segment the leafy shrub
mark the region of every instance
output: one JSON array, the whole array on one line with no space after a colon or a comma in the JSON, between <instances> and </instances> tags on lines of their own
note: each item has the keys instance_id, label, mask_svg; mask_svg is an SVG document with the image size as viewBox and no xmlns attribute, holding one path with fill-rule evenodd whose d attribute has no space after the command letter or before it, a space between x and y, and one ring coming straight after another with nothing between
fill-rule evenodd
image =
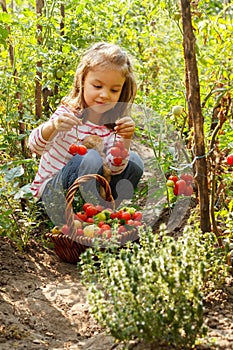
<instances>
[{"instance_id":1,"label":"leafy shrub","mask_svg":"<svg viewBox=\"0 0 233 350\"><path fill-rule=\"evenodd\" d=\"M150 342L159 341L186 348L193 346L197 338L205 333L205 328L203 324L203 305L204 287L207 277L215 281L223 265L222 255L218 255L215 248L215 237L211 234L202 234L198 228L186 227L183 234L176 240L167 234L162 226L159 234L154 234L150 227L140 230L140 246L136 243L132 244L125 248L117 251L113 255L110 251L98 252L88 250L83 254L80 263L84 280L89 288L89 300L92 313L102 326L107 328L116 339L123 341L138 339Z\"/></svg>"}]
</instances>

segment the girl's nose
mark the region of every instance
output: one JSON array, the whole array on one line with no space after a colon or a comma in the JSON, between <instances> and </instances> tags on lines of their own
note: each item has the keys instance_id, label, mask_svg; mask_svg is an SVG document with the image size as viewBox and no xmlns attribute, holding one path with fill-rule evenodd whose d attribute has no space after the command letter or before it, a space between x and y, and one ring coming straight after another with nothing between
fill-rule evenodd
<instances>
[{"instance_id":1,"label":"girl's nose","mask_svg":"<svg viewBox=\"0 0 233 350\"><path fill-rule=\"evenodd\" d=\"M107 89L102 89L100 93L100 97L104 99L108 99L109 97L109 93Z\"/></svg>"}]
</instances>

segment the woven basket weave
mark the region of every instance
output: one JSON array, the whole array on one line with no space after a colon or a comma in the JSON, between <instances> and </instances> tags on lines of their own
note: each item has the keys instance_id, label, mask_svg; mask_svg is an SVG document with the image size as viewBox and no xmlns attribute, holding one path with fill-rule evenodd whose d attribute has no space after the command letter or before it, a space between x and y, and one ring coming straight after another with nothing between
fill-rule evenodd
<instances>
[{"instance_id":1,"label":"woven basket weave","mask_svg":"<svg viewBox=\"0 0 233 350\"><path fill-rule=\"evenodd\" d=\"M90 237L81 236L77 236L75 227L74 222L74 215L72 205L73 199L74 201L74 196L80 185L83 184L92 179L96 179L97 182L104 188L106 196L106 201L109 202L109 207L115 208L115 203L111 193L111 189L108 183L104 177L97 174L91 174L82 176L76 179L69 189L66 196L66 213L65 211L66 222L69 227L69 236L64 234L60 231L57 233L46 233L45 236L51 240L54 244L54 249L56 253L63 261L71 263L78 263L80 256L88 247L93 246L94 242L94 238ZM118 235L117 239L117 243L120 247L124 245L129 241L133 241L138 239L138 234L136 228L125 232ZM104 248L104 242L103 245Z\"/></svg>"}]
</instances>

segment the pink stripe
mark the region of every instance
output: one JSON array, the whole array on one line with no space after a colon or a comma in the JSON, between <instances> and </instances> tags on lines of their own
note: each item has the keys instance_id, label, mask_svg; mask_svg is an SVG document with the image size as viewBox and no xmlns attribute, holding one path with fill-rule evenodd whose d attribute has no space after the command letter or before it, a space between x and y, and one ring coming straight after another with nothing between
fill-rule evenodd
<instances>
[{"instance_id":1,"label":"pink stripe","mask_svg":"<svg viewBox=\"0 0 233 350\"><path fill-rule=\"evenodd\" d=\"M95 133L92 133L91 130L83 131L84 130L78 132L81 133L85 135L97 135L101 137L102 138L106 137L110 135L110 131L109 133L100 135Z\"/></svg>"},{"instance_id":2,"label":"pink stripe","mask_svg":"<svg viewBox=\"0 0 233 350\"><path fill-rule=\"evenodd\" d=\"M65 153L65 156L68 152L67 150L70 145L70 144L71 143L67 142L64 141L62 142L67 144L67 147L63 146L65 145L59 142L56 143L59 148L60 148L65 152L63 153L61 153L59 149L58 151L58 147L55 148L54 145L53 148L50 149L49 153L51 156L51 152L54 151L59 155L63 157L64 157L64 153Z\"/></svg>"},{"instance_id":3,"label":"pink stripe","mask_svg":"<svg viewBox=\"0 0 233 350\"><path fill-rule=\"evenodd\" d=\"M41 163L41 169L44 170L45 173L48 174L53 175L53 172L49 171L45 166L45 165ZM47 161L46 159L44 163L47 163L45 164L50 165ZM41 177L44 179L47 179L43 177ZM39 175L39 172L38 173Z\"/></svg>"},{"instance_id":4,"label":"pink stripe","mask_svg":"<svg viewBox=\"0 0 233 350\"><path fill-rule=\"evenodd\" d=\"M61 167L57 167L51 164L46 158L46 156L44 156L44 159L47 165L48 165L55 170L58 171L62 168ZM41 165L41 166L45 172L47 172L49 171ZM51 175L54 175L54 172L49 172ZM59 160L59 164L63 165L63 163L62 164ZM64 165L65 164L67 163L64 163Z\"/></svg>"},{"instance_id":5,"label":"pink stripe","mask_svg":"<svg viewBox=\"0 0 233 350\"><path fill-rule=\"evenodd\" d=\"M56 157L52 154L50 154L50 157L57 161L57 162L63 166L67 163L63 161L62 161L58 158ZM54 169L61 170L58 168L54 167ZM52 167L54 166L50 163L50 164Z\"/></svg>"}]
</instances>

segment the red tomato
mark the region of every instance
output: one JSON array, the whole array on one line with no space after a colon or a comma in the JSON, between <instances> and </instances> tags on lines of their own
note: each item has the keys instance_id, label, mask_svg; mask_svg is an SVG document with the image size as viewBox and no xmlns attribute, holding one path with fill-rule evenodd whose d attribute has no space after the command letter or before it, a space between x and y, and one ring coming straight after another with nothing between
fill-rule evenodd
<instances>
[{"instance_id":1,"label":"red tomato","mask_svg":"<svg viewBox=\"0 0 233 350\"><path fill-rule=\"evenodd\" d=\"M121 219L125 220L126 221L130 220L131 218L131 214L129 212L123 211L121 215Z\"/></svg>"},{"instance_id":2,"label":"red tomato","mask_svg":"<svg viewBox=\"0 0 233 350\"><path fill-rule=\"evenodd\" d=\"M120 210L116 212L115 215L116 218L121 219L123 211L121 210Z\"/></svg>"},{"instance_id":3,"label":"red tomato","mask_svg":"<svg viewBox=\"0 0 233 350\"><path fill-rule=\"evenodd\" d=\"M142 213L139 211L137 211L133 213L132 216L133 219L138 221L142 220Z\"/></svg>"},{"instance_id":4,"label":"red tomato","mask_svg":"<svg viewBox=\"0 0 233 350\"><path fill-rule=\"evenodd\" d=\"M116 165L121 165L122 161L122 157L120 156L116 157L113 158L113 163Z\"/></svg>"},{"instance_id":5,"label":"red tomato","mask_svg":"<svg viewBox=\"0 0 233 350\"><path fill-rule=\"evenodd\" d=\"M186 182L186 184L191 184L193 181L193 176L191 174L185 173L186 174L181 174L180 178Z\"/></svg>"},{"instance_id":6,"label":"red tomato","mask_svg":"<svg viewBox=\"0 0 233 350\"><path fill-rule=\"evenodd\" d=\"M97 230L96 234L98 235L102 235L103 234L103 230L100 228L101 229Z\"/></svg>"},{"instance_id":7,"label":"red tomato","mask_svg":"<svg viewBox=\"0 0 233 350\"><path fill-rule=\"evenodd\" d=\"M69 154L70 152L73 156L74 155L78 154L78 149L80 147L76 144L71 144L69 148Z\"/></svg>"},{"instance_id":8,"label":"red tomato","mask_svg":"<svg viewBox=\"0 0 233 350\"><path fill-rule=\"evenodd\" d=\"M185 181L181 179L182 180L178 180L175 185L174 190L174 194L177 196L183 194L184 194L186 187L186 183Z\"/></svg>"},{"instance_id":9,"label":"red tomato","mask_svg":"<svg viewBox=\"0 0 233 350\"><path fill-rule=\"evenodd\" d=\"M81 221L86 221L87 217L86 213L82 212L78 212L77 214L76 212L77 219Z\"/></svg>"},{"instance_id":10,"label":"red tomato","mask_svg":"<svg viewBox=\"0 0 233 350\"><path fill-rule=\"evenodd\" d=\"M83 210L86 211L87 207L92 206L94 205L92 203L88 203L88 202L83 205Z\"/></svg>"},{"instance_id":11,"label":"red tomato","mask_svg":"<svg viewBox=\"0 0 233 350\"><path fill-rule=\"evenodd\" d=\"M134 224L133 225L137 227L137 226L141 226L142 224L142 222L137 220L134 220Z\"/></svg>"},{"instance_id":12,"label":"red tomato","mask_svg":"<svg viewBox=\"0 0 233 350\"><path fill-rule=\"evenodd\" d=\"M124 225L120 225L118 229L118 233L123 233L127 231L126 227Z\"/></svg>"},{"instance_id":13,"label":"red tomato","mask_svg":"<svg viewBox=\"0 0 233 350\"><path fill-rule=\"evenodd\" d=\"M78 145L78 154L81 155L85 155L87 153L87 149L86 146L82 145Z\"/></svg>"},{"instance_id":14,"label":"red tomato","mask_svg":"<svg viewBox=\"0 0 233 350\"><path fill-rule=\"evenodd\" d=\"M103 224L101 227L101 228L103 231L107 230L111 230L111 226L107 224Z\"/></svg>"},{"instance_id":15,"label":"red tomato","mask_svg":"<svg viewBox=\"0 0 233 350\"><path fill-rule=\"evenodd\" d=\"M115 146L116 147L120 148L122 151L125 147L124 146L124 143L121 141L116 141Z\"/></svg>"},{"instance_id":16,"label":"red tomato","mask_svg":"<svg viewBox=\"0 0 233 350\"><path fill-rule=\"evenodd\" d=\"M134 220L131 219L127 221L127 225L134 226Z\"/></svg>"},{"instance_id":17,"label":"red tomato","mask_svg":"<svg viewBox=\"0 0 233 350\"><path fill-rule=\"evenodd\" d=\"M121 155L121 149L118 147L112 147L110 150L111 155L114 155L112 156L117 157Z\"/></svg>"},{"instance_id":18,"label":"red tomato","mask_svg":"<svg viewBox=\"0 0 233 350\"><path fill-rule=\"evenodd\" d=\"M101 221L98 223L98 227L101 228L103 228L101 227L106 224L105 223L104 221Z\"/></svg>"},{"instance_id":19,"label":"red tomato","mask_svg":"<svg viewBox=\"0 0 233 350\"><path fill-rule=\"evenodd\" d=\"M95 206L99 213L100 212L104 210L104 207L100 205L97 205Z\"/></svg>"},{"instance_id":20,"label":"red tomato","mask_svg":"<svg viewBox=\"0 0 233 350\"><path fill-rule=\"evenodd\" d=\"M193 193L193 189L192 185L187 185L184 193L185 196L191 196Z\"/></svg>"},{"instance_id":21,"label":"red tomato","mask_svg":"<svg viewBox=\"0 0 233 350\"><path fill-rule=\"evenodd\" d=\"M87 223L89 223L93 224L94 223L94 219L92 217L88 217L86 220Z\"/></svg>"},{"instance_id":22,"label":"red tomato","mask_svg":"<svg viewBox=\"0 0 233 350\"><path fill-rule=\"evenodd\" d=\"M86 210L86 214L88 217L92 217L98 213L98 211L95 206L91 205L87 207Z\"/></svg>"},{"instance_id":23,"label":"red tomato","mask_svg":"<svg viewBox=\"0 0 233 350\"><path fill-rule=\"evenodd\" d=\"M118 213L114 212L110 214L110 218L113 219L118 218L117 214Z\"/></svg>"},{"instance_id":24,"label":"red tomato","mask_svg":"<svg viewBox=\"0 0 233 350\"><path fill-rule=\"evenodd\" d=\"M68 235L69 233L69 226L66 224L62 226L61 231L63 234Z\"/></svg>"},{"instance_id":25,"label":"red tomato","mask_svg":"<svg viewBox=\"0 0 233 350\"><path fill-rule=\"evenodd\" d=\"M231 165L233 165L233 154L229 154L231 155L228 155L226 159L228 164Z\"/></svg>"},{"instance_id":26,"label":"red tomato","mask_svg":"<svg viewBox=\"0 0 233 350\"><path fill-rule=\"evenodd\" d=\"M76 231L78 236L83 236L84 234L83 229L77 229L77 231Z\"/></svg>"},{"instance_id":27,"label":"red tomato","mask_svg":"<svg viewBox=\"0 0 233 350\"><path fill-rule=\"evenodd\" d=\"M168 178L168 180L171 180L175 183L179 180L177 176L175 175L170 175Z\"/></svg>"},{"instance_id":28,"label":"red tomato","mask_svg":"<svg viewBox=\"0 0 233 350\"><path fill-rule=\"evenodd\" d=\"M129 155L129 153L127 149L123 149L121 152L121 154L120 154L123 159L127 158Z\"/></svg>"}]
</instances>

